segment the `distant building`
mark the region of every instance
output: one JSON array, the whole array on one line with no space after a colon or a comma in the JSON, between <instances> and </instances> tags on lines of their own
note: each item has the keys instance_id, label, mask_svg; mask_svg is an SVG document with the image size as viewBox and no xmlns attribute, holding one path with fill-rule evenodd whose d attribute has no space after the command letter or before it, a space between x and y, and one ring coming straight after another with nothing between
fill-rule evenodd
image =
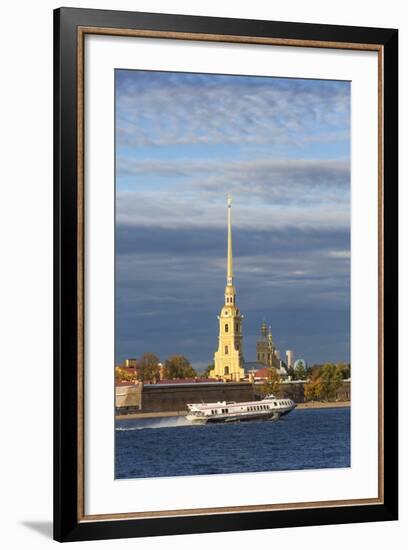
<instances>
[{"instance_id":1,"label":"distant building","mask_svg":"<svg viewBox=\"0 0 408 550\"><path fill-rule=\"evenodd\" d=\"M270 372L270 367L263 367L254 373L254 379L255 383L258 382L263 382L268 380ZM282 366L278 367L276 370L282 380L285 380L287 377L287 373L286 369Z\"/></svg>"},{"instance_id":2,"label":"distant building","mask_svg":"<svg viewBox=\"0 0 408 550\"><path fill-rule=\"evenodd\" d=\"M288 368L293 368L294 366L294 352L291 350L287 350L286 353L286 363Z\"/></svg>"},{"instance_id":3,"label":"distant building","mask_svg":"<svg viewBox=\"0 0 408 550\"><path fill-rule=\"evenodd\" d=\"M165 378L166 372L164 364L161 362L158 363L159 369L159 380L163 380Z\"/></svg>"},{"instance_id":4,"label":"distant building","mask_svg":"<svg viewBox=\"0 0 408 550\"><path fill-rule=\"evenodd\" d=\"M128 383L132 381L134 382L140 379L139 371L139 367L135 358L129 358L124 360L122 364L115 365L119 371L117 380L117 384L121 382L121 378Z\"/></svg>"},{"instance_id":5,"label":"distant building","mask_svg":"<svg viewBox=\"0 0 408 550\"><path fill-rule=\"evenodd\" d=\"M274 344L271 330L270 326L268 331L265 321L261 326L261 338L257 342L256 347L257 361L263 365L271 367L279 368L280 366L279 353Z\"/></svg>"}]
</instances>

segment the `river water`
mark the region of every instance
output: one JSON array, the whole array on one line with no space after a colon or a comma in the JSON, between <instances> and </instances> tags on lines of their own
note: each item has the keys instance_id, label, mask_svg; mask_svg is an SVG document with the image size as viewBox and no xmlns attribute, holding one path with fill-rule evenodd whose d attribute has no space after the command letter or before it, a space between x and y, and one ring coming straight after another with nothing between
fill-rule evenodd
<instances>
[{"instance_id":1,"label":"river water","mask_svg":"<svg viewBox=\"0 0 408 550\"><path fill-rule=\"evenodd\" d=\"M341 408L311 409L296 409L278 421L255 421L244 423L189 425L184 417L174 417L116 421L115 440L115 479L160 477L287 470L295 470L350 467L350 408Z\"/></svg>"}]
</instances>

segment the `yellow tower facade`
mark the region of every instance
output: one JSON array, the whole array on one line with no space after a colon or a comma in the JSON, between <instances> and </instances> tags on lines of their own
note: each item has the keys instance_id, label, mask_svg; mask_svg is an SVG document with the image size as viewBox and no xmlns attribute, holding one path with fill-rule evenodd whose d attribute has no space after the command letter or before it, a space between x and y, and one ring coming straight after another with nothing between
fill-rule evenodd
<instances>
[{"instance_id":1,"label":"yellow tower facade","mask_svg":"<svg viewBox=\"0 0 408 550\"><path fill-rule=\"evenodd\" d=\"M225 297L224 304L218 317L219 323L219 329L218 348L214 356L214 369L210 371L210 377L215 377L227 380L238 381L244 377L242 342L242 321L243 317L236 305L236 292L233 283L232 231L231 224L231 210L232 202L231 197L228 197L227 208L228 206L228 236L227 259L227 283L225 289Z\"/></svg>"}]
</instances>

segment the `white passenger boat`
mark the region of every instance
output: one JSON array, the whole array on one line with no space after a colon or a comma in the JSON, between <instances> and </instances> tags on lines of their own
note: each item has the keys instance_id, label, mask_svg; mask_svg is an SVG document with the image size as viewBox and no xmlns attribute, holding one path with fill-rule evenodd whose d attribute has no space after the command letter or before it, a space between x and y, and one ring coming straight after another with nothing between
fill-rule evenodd
<instances>
[{"instance_id":1,"label":"white passenger boat","mask_svg":"<svg viewBox=\"0 0 408 550\"><path fill-rule=\"evenodd\" d=\"M290 399L285 399L277 398L271 394L259 401L243 402L223 402L187 404L188 412L186 418L189 422L196 424L201 424L221 422L237 422L262 419L267 420L276 420L292 411L297 405Z\"/></svg>"}]
</instances>

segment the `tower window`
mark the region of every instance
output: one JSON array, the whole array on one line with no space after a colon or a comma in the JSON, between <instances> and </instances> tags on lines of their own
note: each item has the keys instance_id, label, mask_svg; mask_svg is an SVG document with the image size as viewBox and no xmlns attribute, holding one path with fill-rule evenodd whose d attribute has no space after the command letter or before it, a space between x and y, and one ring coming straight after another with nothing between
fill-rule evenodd
<instances>
[{"instance_id":1,"label":"tower window","mask_svg":"<svg viewBox=\"0 0 408 550\"><path fill-rule=\"evenodd\" d=\"M239 326L237 322L236 324L236 332L240 331L239 330Z\"/></svg>"},{"instance_id":2,"label":"tower window","mask_svg":"<svg viewBox=\"0 0 408 550\"><path fill-rule=\"evenodd\" d=\"M228 347L226 344L225 349L225 354L228 354Z\"/></svg>"},{"instance_id":3,"label":"tower window","mask_svg":"<svg viewBox=\"0 0 408 550\"><path fill-rule=\"evenodd\" d=\"M225 366L224 370L224 374L227 375L229 374L229 367L227 366Z\"/></svg>"},{"instance_id":4,"label":"tower window","mask_svg":"<svg viewBox=\"0 0 408 550\"><path fill-rule=\"evenodd\" d=\"M229 329L228 324L225 324L225 332L228 332Z\"/></svg>"}]
</instances>

